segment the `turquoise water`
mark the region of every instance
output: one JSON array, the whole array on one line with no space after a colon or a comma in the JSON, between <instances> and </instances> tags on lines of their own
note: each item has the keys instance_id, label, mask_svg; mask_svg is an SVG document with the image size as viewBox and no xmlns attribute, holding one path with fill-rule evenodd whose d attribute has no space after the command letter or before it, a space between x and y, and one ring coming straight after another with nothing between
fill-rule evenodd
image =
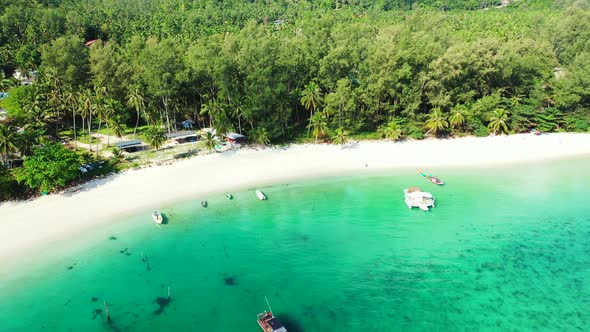
<instances>
[{"instance_id":1,"label":"turquoise water","mask_svg":"<svg viewBox=\"0 0 590 332\"><path fill-rule=\"evenodd\" d=\"M265 188L269 201L259 202L252 191L235 193L232 202L220 195L208 198L209 208L199 206L200 198L163 208L170 224L158 227L151 222L150 211L113 223L94 233L72 239L37 254L34 267L23 258L21 267L0 271L0 331L259 331L255 314L266 309L266 295L275 313L291 331L376 331L535 330L558 331L588 330L590 319L590 179L590 158L504 167L466 170L437 169L435 173L447 181L446 187L434 187L409 170L362 174L352 177L331 178ZM403 202L403 188L414 185L430 190L437 199L437 207L430 213L408 209ZM113 320L106 322L102 302L107 301ZM168 286L172 300L167 301Z\"/></svg>"}]
</instances>

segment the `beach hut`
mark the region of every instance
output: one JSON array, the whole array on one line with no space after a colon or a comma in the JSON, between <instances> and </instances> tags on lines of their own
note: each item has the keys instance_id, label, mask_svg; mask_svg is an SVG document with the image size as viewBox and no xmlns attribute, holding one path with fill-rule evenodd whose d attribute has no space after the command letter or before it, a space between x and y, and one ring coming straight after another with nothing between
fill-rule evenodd
<instances>
[{"instance_id":1,"label":"beach hut","mask_svg":"<svg viewBox=\"0 0 590 332\"><path fill-rule=\"evenodd\" d=\"M231 132L226 135L226 141L227 141L234 144L241 144L246 142L246 137L243 135L237 133Z\"/></svg>"},{"instance_id":2,"label":"beach hut","mask_svg":"<svg viewBox=\"0 0 590 332\"><path fill-rule=\"evenodd\" d=\"M141 151L145 150L146 144L139 140L128 140L130 141L125 141L113 144L117 147L117 148L123 151L130 152L134 152Z\"/></svg>"},{"instance_id":3,"label":"beach hut","mask_svg":"<svg viewBox=\"0 0 590 332\"><path fill-rule=\"evenodd\" d=\"M193 129L195 124L194 121L190 120L185 120L181 122L182 127L186 130Z\"/></svg>"},{"instance_id":4,"label":"beach hut","mask_svg":"<svg viewBox=\"0 0 590 332\"><path fill-rule=\"evenodd\" d=\"M14 71L13 76L21 85L29 85L34 83L36 79L38 71L25 71L18 69Z\"/></svg>"},{"instance_id":5,"label":"beach hut","mask_svg":"<svg viewBox=\"0 0 590 332\"><path fill-rule=\"evenodd\" d=\"M172 140L179 144L190 142L195 142L199 140L199 137L196 131L179 131L181 132L172 133L167 135L167 139Z\"/></svg>"}]
</instances>

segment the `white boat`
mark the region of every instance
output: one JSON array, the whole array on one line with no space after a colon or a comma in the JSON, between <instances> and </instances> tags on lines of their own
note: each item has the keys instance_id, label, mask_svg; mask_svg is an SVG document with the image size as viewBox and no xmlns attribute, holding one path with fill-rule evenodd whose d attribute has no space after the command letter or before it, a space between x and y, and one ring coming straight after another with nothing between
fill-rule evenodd
<instances>
[{"instance_id":1,"label":"white boat","mask_svg":"<svg viewBox=\"0 0 590 332\"><path fill-rule=\"evenodd\" d=\"M260 190L256 190L256 197L257 195L258 199L263 200L267 200L267 196L261 191Z\"/></svg>"},{"instance_id":2,"label":"white boat","mask_svg":"<svg viewBox=\"0 0 590 332\"><path fill-rule=\"evenodd\" d=\"M435 199L430 192L424 192L418 187L412 187L410 188L404 189L404 198L405 202L410 209L417 207L424 211L428 211L430 207L435 207Z\"/></svg>"},{"instance_id":3,"label":"white boat","mask_svg":"<svg viewBox=\"0 0 590 332\"><path fill-rule=\"evenodd\" d=\"M154 211L152 215L153 220L158 224L162 224L163 220L163 217L161 213L157 211Z\"/></svg>"}]
</instances>

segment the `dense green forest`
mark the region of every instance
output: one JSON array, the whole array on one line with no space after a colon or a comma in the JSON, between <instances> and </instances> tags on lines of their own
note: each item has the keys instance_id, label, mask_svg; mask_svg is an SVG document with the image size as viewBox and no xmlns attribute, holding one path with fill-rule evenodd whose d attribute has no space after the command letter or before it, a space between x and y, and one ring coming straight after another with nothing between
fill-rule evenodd
<instances>
[{"instance_id":1,"label":"dense green forest","mask_svg":"<svg viewBox=\"0 0 590 332\"><path fill-rule=\"evenodd\" d=\"M587 1L518 0L500 9L501 1L465 0L355 0L279 1L201 0L0 0L0 90L9 93L0 103L9 116L0 127L0 154L4 160L13 153L32 154L40 140L73 139L77 132L97 130L106 125L115 131L146 124L166 132L175 131L182 120L192 119L202 127L214 127L220 132L239 131L258 143L300 140L341 141L347 136L398 139L409 137L478 135L526 132L534 128L544 131L588 131L590 122L590 9ZM37 79L33 85L21 86L11 76L16 69L25 72L35 71ZM98 40L88 47L85 42Z\"/></svg>"}]
</instances>

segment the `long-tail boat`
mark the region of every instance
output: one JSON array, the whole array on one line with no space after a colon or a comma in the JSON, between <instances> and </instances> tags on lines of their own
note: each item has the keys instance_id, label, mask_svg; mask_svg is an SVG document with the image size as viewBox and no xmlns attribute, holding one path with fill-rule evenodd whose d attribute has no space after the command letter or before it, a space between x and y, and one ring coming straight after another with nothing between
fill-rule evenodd
<instances>
[{"instance_id":1,"label":"long-tail boat","mask_svg":"<svg viewBox=\"0 0 590 332\"><path fill-rule=\"evenodd\" d=\"M418 170L418 173L425 178L434 184L439 185L444 185L445 183L444 181L437 177L432 175L433 174L427 174L423 172L420 170Z\"/></svg>"}]
</instances>

